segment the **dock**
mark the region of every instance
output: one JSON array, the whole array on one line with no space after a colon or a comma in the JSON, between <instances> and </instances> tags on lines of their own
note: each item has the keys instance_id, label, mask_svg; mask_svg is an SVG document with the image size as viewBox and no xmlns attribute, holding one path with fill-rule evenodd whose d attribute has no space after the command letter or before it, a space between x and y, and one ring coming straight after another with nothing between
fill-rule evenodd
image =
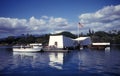
<instances>
[{"instance_id":1,"label":"dock","mask_svg":"<svg viewBox=\"0 0 120 76\"><path fill-rule=\"evenodd\" d=\"M66 49L66 50L59 48L43 48L43 51L46 52L69 52L71 50Z\"/></svg>"},{"instance_id":2,"label":"dock","mask_svg":"<svg viewBox=\"0 0 120 76\"><path fill-rule=\"evenodd\" d=\"M104 50L109 47L110 49L110 43L103 42L101 43L92 43L92 44L91 48L94 49L100 50Z\"/></svg>"}]
</instances>

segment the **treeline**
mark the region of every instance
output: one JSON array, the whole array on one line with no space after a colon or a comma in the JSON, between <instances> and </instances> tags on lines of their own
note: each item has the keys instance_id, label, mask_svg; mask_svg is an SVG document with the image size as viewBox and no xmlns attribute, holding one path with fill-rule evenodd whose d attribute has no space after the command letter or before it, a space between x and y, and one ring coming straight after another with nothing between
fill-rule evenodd
<instances>
[{"instance_id":1,"label":"treeline","mask_svg":"<svg viewBox=\"0 0 120 76\"><path fill-rule=\"evenodd\" d=\"M44 45L48 43L49 38L49 34L48 34L37 36L29 34L23 34L20 36L15 37L17 36L8 36L7 38L1 39L0 40L0 44L3 45L13 45L20 44L18 45L24 44L24 45L32 43L43 43Z\"/></svg>"},{"instance_id":2,"label":"treeline","mask_svg":"<svg viewBox=\"0 0 120 76\"><path fill-rule=\"evenodd\" d=\"M89 36L91 37L93 43L94 42L110 42L112 44L120 44L120 31L113 30L108 32L102 31L96 31L98 32L91 31L89 28L89 34L88 32L86 36ZM82 35L80 36L85 36L85 35L80 34Z\"/></svg>"},{"instance_id":3,"label":"treeline","mask_svg":"<svg viewBox=\"0 0 120 76\"><path fill-rule=\"evenodd\" d=\"M49 34L41 35L37 36L29 34L23 34L20 36L15 37L17 36L8 36L7 38L1 39L0 40L0 45L9 45L22 44L37 43L42 43L43 45L47 45L49 40L49 36L52 35L62 35L73 38L77 38L78 36L69 32L65 32L65 31L60 33L54 34ZM86 36L90 36L93 43L94 42L110 42L112 44L120 44L120 31L113 30L109 32L100 31L94 32L92 29L92 32L89 28L89 32L86 34L81 33L79 36L83 36L81 37Z\"/></svg>"}]
</instances>

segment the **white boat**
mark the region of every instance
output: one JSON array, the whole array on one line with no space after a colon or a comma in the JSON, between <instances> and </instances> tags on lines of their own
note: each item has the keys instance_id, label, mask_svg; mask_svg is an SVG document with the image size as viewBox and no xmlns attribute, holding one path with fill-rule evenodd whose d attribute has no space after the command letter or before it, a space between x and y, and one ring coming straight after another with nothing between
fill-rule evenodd
<instances>
[{"instance_id":1,"label":"white boat","mask_svg":"<svg viewBox=\"0 0 120 76\"><path fill-rule=\"evenodd\" d=\"M37 52L42 50L42 44L38 43L32 43L34 44L30 44L26 46L21 46L23 45L19 46L13 46L13 51L22 52Z\"/></svg>"}]
</instances>

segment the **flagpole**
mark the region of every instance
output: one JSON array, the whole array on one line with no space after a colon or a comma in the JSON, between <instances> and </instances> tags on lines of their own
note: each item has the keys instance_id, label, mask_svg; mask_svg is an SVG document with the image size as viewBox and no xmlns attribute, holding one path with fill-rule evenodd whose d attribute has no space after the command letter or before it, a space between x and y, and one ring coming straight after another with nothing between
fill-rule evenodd
<instances>
[{"instance_id":1,"label":"flagpole","mask_svg":"<svg viewBox=\"0 0 120 76\"><path fill-rule=\"evenodd\" d=\"M79 37L79 27L80 27L78 22L78 39ZM79 44L79 38L77 42L78 42L77 47L78 45L78 49L80 45Z\"/></svg>"},{"instance_id":2,"label":"flagpole","mask_svg":"<svg viewBox=\"0 0 120 76\"><path fill-rule=\"evenodd\" d=\"M79 31L80 33L79 29L84 26L79 22L78 25L78 38L79 36Z\"/></svg>"},{"instance_id":3,"label":"flagpole","mask_svg":"<svg viewBox=\"0 0 120 76\"><path fill-rule=\"evenodd\" d=\"M79 39L79 31L80 33L79 29L84 26L79 22L78 25L78 37ZM80 48L80 44L79 40L78 38L78 43L78 44Z\"/></svg>"},{"instance_id":4,"label":"flagpole","mask_svg":"<svg viewBox=\"0 0 120 76\"><path fill-rule=\"evenodd\" d=\"M79 23L78 25L78 39L79 37Z\"/></svg>"}]
</instances>

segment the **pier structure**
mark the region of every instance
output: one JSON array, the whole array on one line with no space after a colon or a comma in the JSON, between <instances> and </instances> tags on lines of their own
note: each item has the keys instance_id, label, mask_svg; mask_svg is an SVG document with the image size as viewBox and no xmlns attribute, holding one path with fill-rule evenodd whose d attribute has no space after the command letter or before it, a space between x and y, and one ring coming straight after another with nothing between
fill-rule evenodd
<instances>
[{"instance_id":1,"label":"pier structure","mask_svg":"<svg viewBox=\"0 0 120 76\"><path fill-rule=\"evenodd\" d=\"M103 42L101 43L92 43L91 49L92 47L92 49L103 50L108 50L109 49L110 51L110 43Z\"/></svg>"}]
</instances>

